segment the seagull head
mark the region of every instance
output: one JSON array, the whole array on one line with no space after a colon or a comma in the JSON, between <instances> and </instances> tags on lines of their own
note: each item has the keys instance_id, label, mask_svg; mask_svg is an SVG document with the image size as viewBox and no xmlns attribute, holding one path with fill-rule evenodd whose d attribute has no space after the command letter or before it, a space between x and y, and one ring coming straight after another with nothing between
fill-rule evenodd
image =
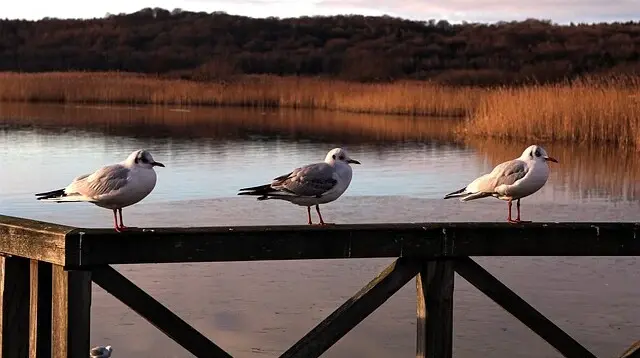
<instances>
[{"instance_id":1,"label":"seagull head","mask_svg":"<svg viewBox=\"0 0 640 358\"><path fill-rule=\"evenodd\" d=\"M547 152L540 146L536 145L531 145L524 150L520 158L520 159L525 160L530 160L546 162L549 161L557 163L559 162L555 158L548 156Z\"/></svg>"},{"instance_id":2,"label":"seagull head","mask_svg":"<svg viewBox=\"0 0 640 358\"><path fill-rule=\"evenodd\" d=\"M328 152L325 158L325 162L332 165L336 163L341 162L347 164L361 164L360 162L349 157L345 149L341 148L335 148Z\"/></svg>"},{"instance_id":3,"label":"seagull head","mask_svg":"<svg viewBox=\"0 0 640 358\"><path fill-rule=\"evenodd\" d=\"M140 149L135 151L131 153L125 161L126 164L132 167L135 166L150 169L156 166L164 167L164 164L155 161L152 156L148 151Z\"/></svg>"}]
</instances>

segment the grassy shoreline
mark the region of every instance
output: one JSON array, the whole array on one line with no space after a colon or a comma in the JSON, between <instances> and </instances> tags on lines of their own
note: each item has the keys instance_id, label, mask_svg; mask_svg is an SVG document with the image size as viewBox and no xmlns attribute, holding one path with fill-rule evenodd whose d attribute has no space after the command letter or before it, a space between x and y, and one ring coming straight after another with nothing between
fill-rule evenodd
<instances>
[{"instance_id":1,"label":"grassy shoreline","mask_svg":"<svg viewBox=\"0 0 640 358\"><path fill-rule=\"evenodd\" d=\"M304 108L356 113L451 117L465 118L465 122L454 131L460 138L487 137L549 141L604 143L625 146L640 146L640 78L634 77L584 79L560 84L486 88L445 86L430 82L408 81L380 84L368 84L316 78L263 76L243 76L227 82L200 82L168 79L132 73L108 72L78 72L12 73L0 73L0 102L46 102L53 103L206 106L231 106L261 108Z\"/></svg>"}]
</instances>

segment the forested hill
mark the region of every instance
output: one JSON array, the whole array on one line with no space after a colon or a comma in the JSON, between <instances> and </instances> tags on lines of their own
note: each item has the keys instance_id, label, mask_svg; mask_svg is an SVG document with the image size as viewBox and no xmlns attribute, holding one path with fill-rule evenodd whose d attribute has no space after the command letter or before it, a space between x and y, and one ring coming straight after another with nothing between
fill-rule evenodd
<instances>
[{"instance_id":1,"label":"forested hill","mask_svg":"<svg viewBox=\"0 0 640 358\"><path fill-rule=\"evenodd\" d=\"M548 21L532 20L494 24L470 24L452 25L444 21L419 22L387 17L345 16L259 19L216 13L169 11L161 9L144 9L133 14L110 15L100 19L82 20L45 19L38 21L0 20L0 71L23 71L27 72L81 70L97 71L116 70L148 73L175 74L204 79L218 78L233 74L319 75L354 80L381 80L405 78L423 79L430 78L449 83L506 83L534 78L539 81L551 81L588 73L640 71L640 22L581 25L555 25Z\"/></svg>"}]
</instances>

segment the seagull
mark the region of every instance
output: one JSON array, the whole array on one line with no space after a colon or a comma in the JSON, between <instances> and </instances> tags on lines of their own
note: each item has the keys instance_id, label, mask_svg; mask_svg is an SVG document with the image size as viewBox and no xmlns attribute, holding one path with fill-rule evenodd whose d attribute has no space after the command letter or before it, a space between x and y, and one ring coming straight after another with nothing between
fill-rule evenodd
<instances>
[{"instance_id":1,"label":"seagull","mask_svg":"<svg viewBox=\"0 0 640 358\"><path fill-rule=\"evenodd\" d=\"M258 196L257 200L277 199L289 201L294 204L307 207L308 219L308 224L312 226L311 213L311 206L315 205L321 226L326 224L321 216L319 205L331 202L339 198L347 190L352 178L352 167L348 164L360 164L360 162L350 158L345 149L339 148L334 148L327 153L324 162L311 164L297 168L287 174L282 175L276 178L269 184L240 189L238 195L251 195Z\"/></svg>"},{"instance_id":2,"label":"seagull","mask_svg":"<svg viewBox=\"0 0 640 358\"><path fill-rule=\"evenodd\" d=\"M111 346L109 345L108 345L104 347L101 346L92 348L90 352L90 358L107 358L111 357L111 354L113 350Z\"/></svg>"},{"instance_id":3,"label":"seagull","mask_svg":"<svg viewBox=\"0 0 640 358\"><path fill-rule=\"evenodd\" d=\"M544 186L549 176L549 170L548 161L559 163L556 159L549 156L543 148L537 145L531 145L524 150L519 158L501 163L494 168L490 173L480 176L464 188L448 194L443 199L462 197L459 201L467 201L491 196L508 202L508 216L507 221L512 223L523 222L520 218L520 199L533 194ZM517 200L517 217L514 221L511 217L512 200Z\"/></svg>"},{"instance_id":4,"label":"seagull","mask_svg":"<svg viewBox=\"0 0 640 358\"><path fill-rule=\"evenodd\" d=\"M114 227L118 233L128 228L123 224L122 213L122 208L132 205L142 200L154 189L156 182L155 166L164 167L162 163L156 162L148 151L140 149L133 152L123 161L119 163L102 167L91 174L87 174L76 177L66 188L35 194L38 200L58 202L89 202L103 208L112 209L114 217ZM119 213L120 223L119 223L115 213Z\"/></svg>"}]
</instances>

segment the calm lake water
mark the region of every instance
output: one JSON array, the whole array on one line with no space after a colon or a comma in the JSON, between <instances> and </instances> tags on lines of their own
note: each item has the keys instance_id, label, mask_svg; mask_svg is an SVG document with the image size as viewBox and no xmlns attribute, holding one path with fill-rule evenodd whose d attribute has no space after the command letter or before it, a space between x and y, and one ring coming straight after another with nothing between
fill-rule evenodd
<instances>
[{"instance_id":1,"label":"calm lake water","mask_svg":"<svg viewBox=\"0 0 640 358\"><path fill-rule=\"evenodd\" d=\"M255 111L232 109L141 108L0 104L0 213L84 227L111 227L112 213L89 204L55 204L36 202L32 193L64 187L75 176L92 171L105 164L121 161L133 150L146 147L167 168L158 168L158 183L153 193L140 204L124 210L127 226L189 226L283 224L306 224L306 209L280 202L260 202L235 195L239 187L261 184L302 164L322 160L329 149L342 145L363 165L354 167L354 180L343 198L322 208L325 220L340 223L437 221L504 221L507 204L491 198L474 202L444 201L441 196L464 185L499 162L519 156L528 143L503 143L492 141L454 141L452 136L457 120L358 115L312 111ZM120 266L116 268L236 357L276 357L392 261L386 260L334 260L208 264L143 265ZM476 258L483 265L598 356L616 357L640 336L640 284L640 269L635 258ZM541 191L523 201L523 217L537 221L640 221L637 153L600 147L572 146L539 142L561 163L553 164L550 180ZM553 349L463 280L457 278L455 300L455 357L561 357ZM370 357L413 356L415 348L415 287L410 283L324 355L328 357ZM187 357L191 356L111 296L94 287L92 345L113 344L115 357Z\"/></svg>"}]
</instances>

